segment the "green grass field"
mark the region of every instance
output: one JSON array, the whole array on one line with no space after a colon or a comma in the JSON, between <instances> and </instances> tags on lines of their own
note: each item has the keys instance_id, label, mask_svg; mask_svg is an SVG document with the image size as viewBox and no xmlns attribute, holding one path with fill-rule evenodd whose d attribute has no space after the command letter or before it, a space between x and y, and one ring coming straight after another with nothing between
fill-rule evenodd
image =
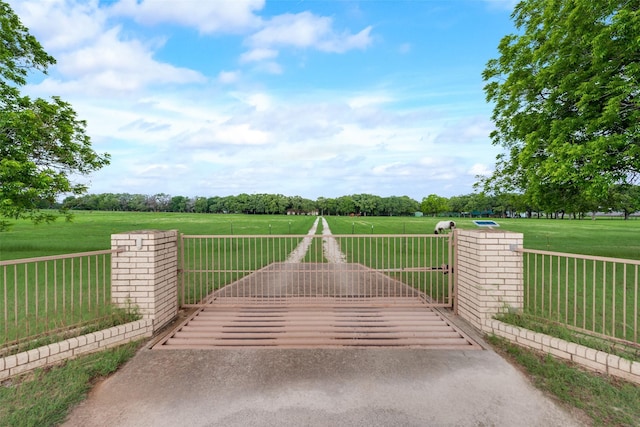
<instances>
[{"instance_id":1,"label":"green grass field","mask_svg":"<svg viewBox=\"0 0 640 427\"><path fill-rule=\"evenodd\" d=\"M51 224L35 225L27 221L17 221L9 231L0 233L0 260L109 249L111 234L135 230L147 229L176 230L183 234L224 235L270 234L306 234L316 217L296 216L228 215L166 213L110 212L93 212L77 211L72 222L61 220ZM640 259L640 220L634 219L629 220L600 218L596 220L498 219L500 230L523 232L525 248L633 259ZM442 218L386 217L327 217L333 234L431 234L436 222ZM477 228L469 218L456 219L459 228Z\"/></svg>"}]
</instances>

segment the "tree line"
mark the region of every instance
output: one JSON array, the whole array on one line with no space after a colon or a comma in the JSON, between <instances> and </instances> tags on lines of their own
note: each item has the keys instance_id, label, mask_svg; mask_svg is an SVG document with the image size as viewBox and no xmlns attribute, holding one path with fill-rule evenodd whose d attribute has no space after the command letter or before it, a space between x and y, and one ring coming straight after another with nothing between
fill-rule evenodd
<instances>
[{"instance_id":1,"label":"tree line","mask_svg":"<svg viewBox=\"0 0 640 427\"><path fill-rule=\"evenodd\" d=\"M152 195L121 193L90 194L81 196L69 196L58 206L42 206L61 208L65 210L88 210L154 212L213 213L270 214L356 215L365 216L413 216L417 211L429 216L510 217L532 217L563 218L567 216L578 218L598 212L621 212L626 219L635 212L640 211L640 186L619 185L612 188L607 197L591 204L586 199L550 197L539 203L520 193L508 193L493 195L480 192L446 198L432 193L419 202L407 196L382 197L369 194L356 194L332 198L320 197L314 200L296 196L287 196L280 194L246 194L206 197L173 196L163 193Z\"/></svg>"},{"instance_id":2,"label":"tree line","mask_svg":"<svg viewBox=\"0 0 640 427\"><path fill-rule=\"evenodd\" d=\"M298 196L287 196L280 194L243 194L226 196L200 197L173 196L162 193L151 195L120 193L104 193L67 197L59 207L66 210L93 210L118 211L163 212L223 213L266 214L304 214L337 215L390 216L404 216L411 215L420 210L420 204L407 196L380 197L368 194L357 194L335 198L319 197L316 201Z\"/></svg>"}]
</instances>

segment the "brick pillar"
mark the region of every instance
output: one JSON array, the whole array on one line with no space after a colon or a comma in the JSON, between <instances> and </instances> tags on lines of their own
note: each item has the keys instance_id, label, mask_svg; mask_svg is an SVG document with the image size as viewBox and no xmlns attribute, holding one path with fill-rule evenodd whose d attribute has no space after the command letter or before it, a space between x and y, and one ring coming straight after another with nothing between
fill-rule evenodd
<instances>
[{"instance_id":1,"label":"brick pillar","mask_svg":"<svg viewBox=\"0 0 640 427\"><path fill-rule=\"evenodd\" d=\"M177 231L144 230L111 235L111 249L124 249L124 251L112 254L112 302L120 307L137 306L143 318L152 320L154 332L160 329L174 319L178 312L177 285L177 268L178 264L177 245Z\"/></svg>"},{"instance_id":2,"label":"brick pillar","mask_svg":"<svg viewBox=\"0 0 640 427\"><path fill-rule=\"evenodd\" d=\"M523 270L523 258L521 252L514 251L515 248L522 248L523 240L523 233L506 232L490 229L465 230L457 229L456 233L457 287L457 313L480 330L484 329L485 321L500 313L512 310L519 310L523 309L524 293Z\"/></svg>"}]
</instances>

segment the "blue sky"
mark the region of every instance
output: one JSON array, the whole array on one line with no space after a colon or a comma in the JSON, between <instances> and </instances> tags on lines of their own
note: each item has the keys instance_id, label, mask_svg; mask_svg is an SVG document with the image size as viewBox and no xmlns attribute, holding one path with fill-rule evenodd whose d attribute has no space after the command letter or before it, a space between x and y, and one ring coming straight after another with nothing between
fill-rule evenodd
<instances>
[{"instance_id":1,"label":"blue sky","mask_svg":"<svg viewBox=\"0 0 640 427\"><path fill-rule=\"evenodd\" d=\"M470 193L477 174L489 174L500 149L491 145L491 106L485 102L481 73L489 59L496 57L499 39L515 30L510 19L514 0L364 0L360 1L254 0L10 0L13 9L58 63L45 75L32 75L26 92L37 97L56 95L71 103L87 126L95 151L111 153L111 165L87 177L76 178L88 184L90 193L117 192L195 196L233 195L243 193L276 193L313 199L363 193L390 196L407 195L419 201L431 193L447 197Z\"/></svg>"}]
</instances>

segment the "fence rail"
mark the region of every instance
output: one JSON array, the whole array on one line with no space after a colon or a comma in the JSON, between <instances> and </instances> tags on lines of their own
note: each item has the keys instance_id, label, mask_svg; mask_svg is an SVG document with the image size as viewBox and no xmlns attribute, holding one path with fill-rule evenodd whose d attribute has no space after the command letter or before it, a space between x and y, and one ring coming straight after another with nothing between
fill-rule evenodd
<instances>
[{"instance_id":1,"label":"fence rail","mask_svg":"<svg viewBox=\"0 0 640 427\"><path fill-rule=\"evenodd\" d=\"M346 302L361 299L371 300L377 298L395 299L423 297L432 305L451 306L453 282L449 267L452 259L450 237L442 235L324 235L192 236L182 235L181 240L181 278L179 295L182 305L196 305L214 302L220 303L251 299L257 302L285 302L292 299L317 302L323 299Z\"/></svg>"},{"instance_id":2,"label":"fence rail","mask_svg":"<svg viewBox=\"0 0 640 427\"><path fill-rule=\"evenodd\" d=\"M25 259L0 261L0 315L3 320L0 330L0 354L46 335L74 329L112 317L114 310L110 303L111 287L111 254L119 250L104 250L99 251Z\"/></svg>"},{"instance_id":3,"label":"fence rail","mask_svg":"<svg viewBox=\"0 0 640 427\"><path fill-rule=\"evenodd\" d=\"M635 343L640 343L639 323L639 271L640 261L584 255L569 254L538 250L522 249L524 261L525 312L535 317L564 324L570 327L586 332Z\"/></svg>"}]
</instances>

